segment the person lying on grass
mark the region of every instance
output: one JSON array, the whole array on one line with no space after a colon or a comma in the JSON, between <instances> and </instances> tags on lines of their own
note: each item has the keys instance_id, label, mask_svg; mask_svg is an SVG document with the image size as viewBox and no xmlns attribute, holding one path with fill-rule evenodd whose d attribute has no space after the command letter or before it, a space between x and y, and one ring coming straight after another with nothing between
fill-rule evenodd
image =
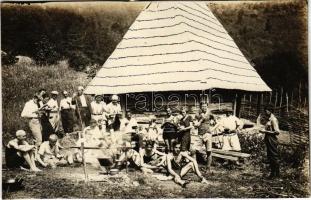
<instances>
[{"instance_id":1,"label":"person lying on grass","mask_svg":"<svg viewBox=\"0 0 311 200\"><path fill-rule=\"evenodd\" d=\"M18 130L16 133L16 138L10 141L9 142L6 147L5 153L5 157L6 165L9 168L18 168L25 169L24 166L25 162L29 165L30 169L30 171L32 171L36 172L41 171L38 167L37 169L35 162L34 157L36 149L36 145L29 145L26 141L26 132L23 130Z\"/></svg>"},{"instance_id":2,"label":"person lying on grass","mask_svg":"<svg viewBox=\"0 0 311 200\"><path fill-rule=\"evenodd\" d=\"M166 162L164 163L167 169L169 174L173 176L175 182L183 187L185 187L188 182L184 180L182 180L182 177L186 175L190 170L193 170L200 179L202 184L203 183L207 183L207 181L202 175L200 171L196 160L189 155L189 152L185 151L181 151L181 145L182 144L178 143L174 145L174 149L172 153L167 154L166 158Z\"/></svg>"},{"instance_id":3,"label":"person lying on grass","mask_svg":"<svg viewBox=\"0 0 311 200\"><path fill-rule=\"evenodd\" d=\"M60 146L58 143L58 139L57 135L53 134L51 136L50 134L49 140L42 143L40 146L38 153L39 154L38 161L43 167L47 167L56 168L56 166L61 165L73 164L73 159L71 155L67 154L68 155L62 155L60 152Z\"/></svg>"},{"instance_id":4,"label":"person lying on grass","mask_svg":"<svg viewBox=\"0 0 311 200\"><path fill-rule=\"evenodd\" d=\"M140 153L141 166L148 169L158 169L163 163L163 162L165 159L166 154L159 151L155 148L155 142L153 141L146 141L145 147L144 148L140 150L139 155Z\"/></svg>"}]
</instances>

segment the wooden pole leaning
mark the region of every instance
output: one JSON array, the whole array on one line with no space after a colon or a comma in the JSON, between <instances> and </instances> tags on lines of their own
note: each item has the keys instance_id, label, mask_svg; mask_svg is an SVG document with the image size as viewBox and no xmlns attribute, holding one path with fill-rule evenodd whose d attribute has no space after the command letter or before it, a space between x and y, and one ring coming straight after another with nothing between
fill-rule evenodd
<instances>
[{"instance_id":1,"label":"wooden pole leaning","mask_svg":"<svg viewBox=\"0 0 311 200\"><path fill-rule=\"evenodd\" d=\"M81 151L82 157L83 169L85 178L85 182L88 182L88 177L86 168L86 164L84 150L84 141L82 140L80 149ZM82 121L81 115L78 104L77 100L75 99L76 108L77 110L78 116L82 131L81 132L83 133L84 127L84 123ZM81 134L82 138L83 136L83 134Z\"/></svg>"}]
</instances>

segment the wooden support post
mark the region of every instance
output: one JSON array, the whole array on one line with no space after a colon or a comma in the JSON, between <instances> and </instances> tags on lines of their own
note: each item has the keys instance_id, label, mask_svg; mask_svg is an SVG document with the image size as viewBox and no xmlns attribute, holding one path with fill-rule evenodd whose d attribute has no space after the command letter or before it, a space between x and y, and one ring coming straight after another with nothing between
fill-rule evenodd
<instances>
[{"instance_id":1,"label":"wooden support post","mask_svg":"<svg viewBox=\"0 0 311 200\"><path fill-rule=\"evenodd\" d=\"M281 94L280 99L280 103L279 107L282 107L282 103L283 95L283 88L281 88Z\"/></svg>"},{"instance_id":2,"label":"wooden support post","mask_svg":"<svg viewBox=\"0 0 311 200\"><path fill-rule=\"evenodd\" d=\"M290 106L293 106L293 94L294 92L292 90L291 96L291 100L290 103L291 101Z\"/></svg>"},{"instance_id":3,"label":"wooden support post","mask_svg":"<svg viewBox=\"0 0 311 200\"><path fill-rule=\"evenodd\" d=\"M288 101L288 93L286 91L286 111L289 112Z\"/></svg>"},{"instance_id":4,"label":"wooden support post","mask_svg":"<svg viewBox=\"0 0 311 200\"><path fill-rule=\"evenodd\" d=\"M299 84L299 88L298 93L299 101L298 108L299 108L302 102L301 101L301 81Z\"/></svg>"},{"instance_id":5,"label":"wooden support post","mask_svg":"<svg viewBox=\"0 0 311 200\"><path fill-rule=\"evenodd\" d=\"M246 95L245 94L243 95L243 104L241 105L242 111L244 111L244 108L246 104ZM243 106L242 105L243 105Z\"/></svg>"},{"instance_id":6,"label":"wooden support post","mask_svg":"<svg viewBox=\"0 0 311 200\"><path fill-rule=\"evenodd\" d=\"M271 104L272 97L273 93L273 92L272 90L269 94L269 104Z\"/></svg>"},{"instance_id":7,"label":"wooden support post","mask_svg":"<svg viewBox=\"0 0 311 200\"><path fill-rule=\"evenodd\" d=\"M252 106L251 101L252 103L252 94L250 94L249 99L249 110L248 115L250 115L250 111Z\"/></svg>"},{"instance_id":8,"label":"wooden support post","mask_svg":"<svg viewBox=\"0 0 311 200\"><path fill-rule=\"evenodd\" d=\"M278 96L278 92L276 91L275 99L274 110L276 108L277 104Z\"/></svg>"},{"instance_id":9,"label":"wooden support post","mask_svg":"<svg viewBox=\"0 0 311 200\"><path fill-rule=\"evenodd\" d=\"M261 101L260 94L257 94L257 110L256 108L257 112L257 117L260 113L261 111Z\"/></svg>"},{"instance_id":10,"label":"wooden support post","mask_svg":"<svg viewBox=\"0 0 311 200\"><path fill-rule=\"evenodd\" d=\"M122 114L122 118L125 118L126 112L126 94L122 94L124 95L119 95L121 108Z\"/></svg>"},{"instance_id":11,"label":"wooden support post","mask_svg":"<svg viewBox=\"0 0 311 200\"><path fill-rule=\"evenodd\" d=\"M305 96L304 101L303 107L306 108L306 106L307 98Z\"/></svg>"},{"instance_id":12,"label":"wooden support post","mask_svg":"<svg viewBox=\"0 0 311 200\"><path fill-rule=\"evenodd\" d=\"M236 116L237 100L237 95L235 92L235 95L233 105L233 115Z\"/></svg>"},{"instance_id":13,"label":"wooden support post","mask_svg":"<svg viewBox=\"0 0 311 200\"><path fill-rule=\"evenodd\" d=\"M85 182L88 182L88 177L86 169L85 153L84 150L84 142L81 142L81 150L80 148L82 156L83 169L85 177ZM80 135L84 137L83 134L83 133L85 126L84 122L82 120L81 115L78 104L77 100L75 100L76 107L79 119L80 124L82 129L82 134Z\"/></svg>"},{"instance_id":14,"label":"wooden support post","mask_svg":"<svg viewBox=\"0 0 311 200\"><path fill-rule=\"evenodd\" d=\"M88 182L88 177L86 169L86 164L85 155L84 146L84 142L81 142L81 153L82 155L83 169L85 177L85 182Z\"/></svg>"},{"instance_id":15,"label":"wooden support post","mask_svg":"<svg viewBox=\"0 0 311 200\"><path fill-rule=\"evenodd\" d=\"M262 92L261 97L261 104L264 104L264 94Z\"/></svg>"},{"instance_id":16,"label":"wooden support post","mask_svg":"<svg viewBox=\"0 0 311 200\"><path fill-rule=\"evenodd\" d=\"M240 114L241 106L242 97L240 93L237 94L236 109L236 116L240 118Z\"/></svg>"}]
</instances>

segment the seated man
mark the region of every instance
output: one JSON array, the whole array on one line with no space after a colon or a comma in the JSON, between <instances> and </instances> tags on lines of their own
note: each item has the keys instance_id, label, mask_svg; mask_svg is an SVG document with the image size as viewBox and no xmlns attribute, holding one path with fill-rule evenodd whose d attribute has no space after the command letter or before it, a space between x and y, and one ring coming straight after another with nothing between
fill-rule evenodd
<instances>
[{"instance_id":1,"label":"seated man","mask_svg":"<svg viewBox=\"0 0 311 200\"><path fill-rule=\"evenodd\" d=\"M92 119L90 121L90 126L86 127L83 131L78 140L76 143L77 146L81 146L82 142L86 148L84 151L85 157L86 162L89 163L94 164L94 166L98 166L98 162L97 157L98 157L102 155L102 149L99 148L107 148L108 146L107 142L104 137L103 133L100 131L98 126L96 120ZM75 156L79 162L82 161L82 154L80 150L76 150L75 155ZM88 147L93 148L95 149L87 149Z\"/></svg>"},{"instance_id":2,"label":"seated man","mask_svg":"<svg viewBox=\"0 0 311 200\"><path fill-rule=\"evenodd\" d=\"M207 183L206 179L203 177L198 167L198 165L195 159L191 157L187 151L185 151L181 152L181 143L180 145L179 143L174 145L174 149L173 153L171 153L167 154L165 164L167 168L169 174L171 174L174 178L175 183L179 184L183 187L185 187L187 183L186 181L182 180L183 175L184 176L192 169L201 180L201 183ZM178 170L180 172L179 173L174 171L174 170Z\"/></svg>"},{"instance_id":3,"label":"seated man","mask_svg":"<svg viewBox=\"0 0 311 200\"><path fill-rule=\"evenodd\" d=\"M221 119L220 120L212 129L211 127L211 132L215 131L217 128L222 127L224 131L222 132L224 133L223 138L223 143L222 150L226 150L241 151L241 149L239 139L237 133L243 126L243 124L241 120L235 116L233 116L231 111L227 111L225 117Z\"/></svg>"},{"instance_id":4,"label":"seated man","mask_svg":"<svg viewBox=\"0 0 311 200\"><path fill-rule=\"evenodd\" d=\"M23 130L18 130L16 133L16 138L10 141L9 142L6 147L5 156L6 166L9 168L19 168L24 169L23 166L25 162L29 165L31 171L32 171L36 172L41 171L38 167L37 169L34 159L34 154L36 150L36 146L34 145L29 145L26 141L26 132Z\"/></svg>"},{"instance_id":5,"label":"seated man","mask_svg":"<svg viewBox=\"0 0 311 200\"><path fill-rule=\"evenodd\" d=\"M156 169L160 166L162 165L165 160L165 155L167 154L158 151L158 150L155 149L155 142L153 141L146 141L145 148L141 149L139 153L141 158L141 166L148 169Z\"/></svg>"},{"instance_id":6,"label":"seated man","mask_svg":"<svg viewBox=\"0 0 311 200\"><path fill-rule=\"evenodd\" d=\"M137 127L138 127L138 124L135 118L133 118L132 114L129 110L126 114L126 116L123 120L122 118L121 126L124 132L126 133L135 132Z\"/></svg>"},{"instance_id":7,"label":"seated man","mask_svg":"<svg viewBox=\"0 0 311 200\"><path fill-rule=\"evenodd\" d=\"M91 119L90 122L90 126L85 127L81 135L80 134L80 138L85 138L87 141L85 142L91 143L91 141L89 140L87 139L92 139L97 140L101 138L103 138L104 134L103 133L99 128L97 121L95 119Z\"/></svg>"},{"instance_id":8,"label":"seated man","mask_svg":"<svg viewBox=\"0 0 311 200\"><path fill-rule=\"evenodd\" d=\"M49 136L49 140L42 143L40 146L38 153L39 154L38 161L42 166L47 167L56 168L57 165L62 165L71 164L73 163L73 159L71 155L67 154L68 155L64 155L60 154L60 146L58 142L58 136L54 134L53 134Z\"/></svg>"},{"instance_id":9,"label":"seated man","mask_svg":"<svg viewBox=\"0 0 311 200\"><path fill-rule=\"evenodd\" d=\"M130 145L132 144L128 142L124 142L121 151L122 151L120 157L115 161L117 162L116 164L118 168L123 169L128 166L135 169L141 169L141 158L139 153L133 149L133 145Z\"/></svg>"}]
</instances>

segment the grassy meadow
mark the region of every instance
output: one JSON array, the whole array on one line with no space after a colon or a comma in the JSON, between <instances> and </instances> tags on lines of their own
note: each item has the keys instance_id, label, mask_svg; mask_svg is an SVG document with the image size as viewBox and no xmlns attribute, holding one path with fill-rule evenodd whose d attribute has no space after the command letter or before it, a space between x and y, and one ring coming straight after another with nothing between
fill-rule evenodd
<instances>
[{"instance_id":1,"label":"grassy meadow","mask_svg":"<svg viewBox=\"0 0 311 200\"><path fill-rule=\"evenodd\" d=\"M45 88L49 92L53 90L61 91L66 90L72 94L73 88L75 88L79 85L86 86L88 82L87 74L82 72L78 72L68 67L67 62L63 61L57 64L48 66L40 66L33 63L23 63L5 66L2 66L2 117L3 137L4 141L13 136L16 130L21 129L28 130L27 122L20 117L24 104L31 99L34 93L41 88Z\"/></svg>"}]
</instances>

